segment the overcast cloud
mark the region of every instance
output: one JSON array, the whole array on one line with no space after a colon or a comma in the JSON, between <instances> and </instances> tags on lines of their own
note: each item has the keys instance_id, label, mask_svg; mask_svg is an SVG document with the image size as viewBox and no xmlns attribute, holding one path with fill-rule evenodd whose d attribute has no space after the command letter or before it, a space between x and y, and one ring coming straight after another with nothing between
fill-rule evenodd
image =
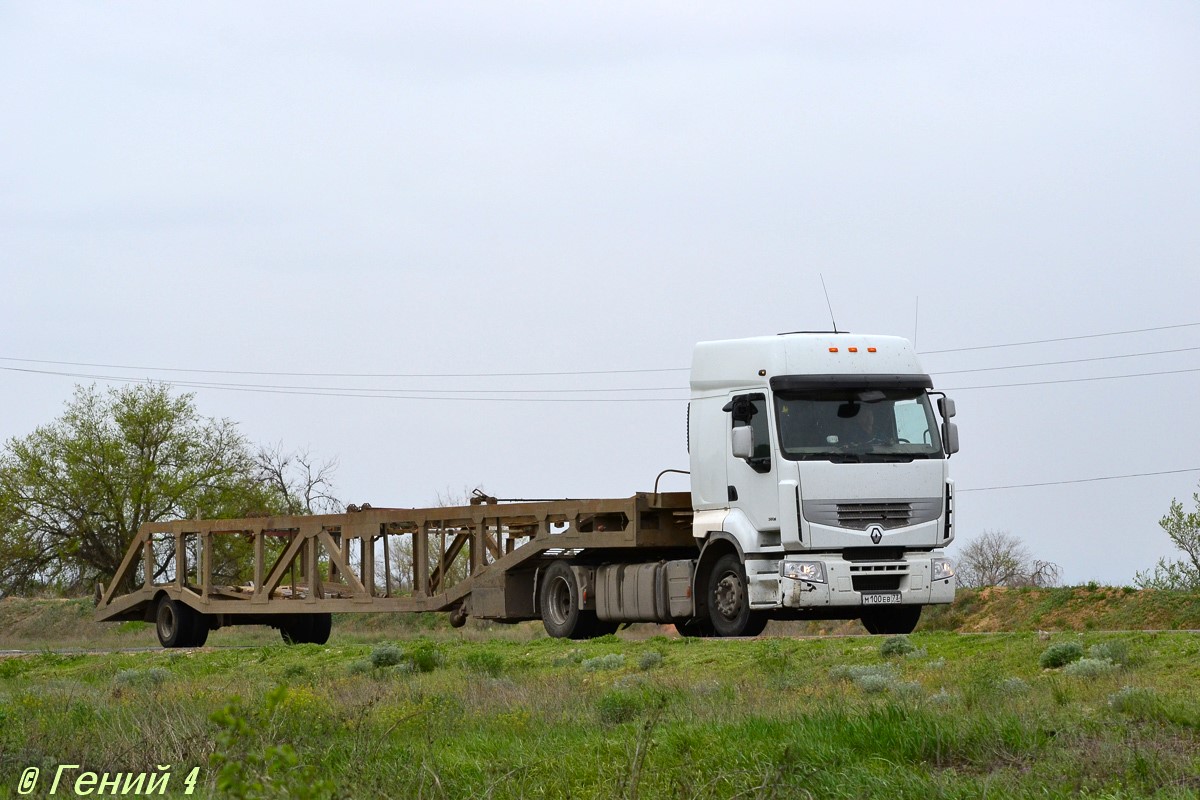
<instances>
[{"instance_id":1,"label":"overcast cloud","mask_svg":"<svg viewBox=\"0 0 1200 800\"><path fill-rule=\"evenodd\" d=\"M962 490L1200 468L1199 370L1200 343L1200 7L1193 3L812 4L310 3L0 3L0 437L21 436L58 415L78 378L11 370L351 389L489 390L651 387L657 391L603 392L604 400L654 397L650 402L519 402L371 399L194 388L202 413L238 420L251 440L301 446L342 461L336 480L346 501L411 506L478 484L504 497L623 496L650 488L659 469L685 466L686 372L483 378L488 373L686 368L695 341L829 327L822 273L842 329L909 336L923 352L1171 326L1170 330L1010 348L926 354L924 364L958 401L963 450L951 463ZM1065 569L1065 580L1124 583L1172 549L1156 523L1174 497L1190 502L1200 471L1052 487L965 492L959 496L959 544L986 529L1007 529ZM159 372L150 367L265 372L472 374L470 378L329 378ZM1166 351L1175 353L976 373L961 370ZM970 387L1175 371L1171 374L1002 388ZM29 363L16 358L140 367L132 370ZM597 394L533 394L572 401Z\"/></svg>"}]
</instances>

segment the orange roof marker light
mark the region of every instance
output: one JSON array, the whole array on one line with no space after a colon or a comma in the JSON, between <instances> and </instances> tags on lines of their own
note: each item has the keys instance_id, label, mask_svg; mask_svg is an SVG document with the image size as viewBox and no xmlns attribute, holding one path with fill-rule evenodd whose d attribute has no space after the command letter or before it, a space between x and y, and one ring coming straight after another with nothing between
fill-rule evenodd
<instances>
[{"instance_id":1,"label":"orange roof marker light","mask_svg":"<svg viewBox=\"0 0 1200 800\"><path fill-rule=\"evenodd\" d=\"M830 347L828 348L830 353L836 353L838 352L838 348L836 347Z\"/></svg>"},{"instance_id":2,"label":"orange roof marker light","mask_svg":"<svg viewBox=\"0 0 1200 800\"><path fill-rule=\"evenodd\" d=\"M869 353L875 353L877 352L877 348L875 347L868 347L867 349Z\"/></svg>"},{"instance_id":3,"label":"orange roof marker light","mask_svg":"<svg viewBox=\"0 0 1200 800\"><path fill-rule=\"evenodd\" d=\"M858 348L856 347L849 347L848 350L851 353L856 353L858 352Z\"/></svg>"}]
</instances>

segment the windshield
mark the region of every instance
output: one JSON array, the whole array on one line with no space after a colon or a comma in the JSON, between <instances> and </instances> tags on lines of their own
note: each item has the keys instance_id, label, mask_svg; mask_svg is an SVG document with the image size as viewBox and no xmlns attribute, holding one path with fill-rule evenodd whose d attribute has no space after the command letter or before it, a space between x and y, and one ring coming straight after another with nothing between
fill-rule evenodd
<instances>
[{"instance_id":1,"label":"windshield","mask_svg":"<svg viewBox=\"0 0 1200 800\"><path fill-rule=\"evenodd\" d=\"M918 388L865 389L837 388L824 390L781 392L776 393L777 417L782 455L790 460L877 461L903 461L943 457L936 421L925 391Z\"/></svg>"}]
</instances>

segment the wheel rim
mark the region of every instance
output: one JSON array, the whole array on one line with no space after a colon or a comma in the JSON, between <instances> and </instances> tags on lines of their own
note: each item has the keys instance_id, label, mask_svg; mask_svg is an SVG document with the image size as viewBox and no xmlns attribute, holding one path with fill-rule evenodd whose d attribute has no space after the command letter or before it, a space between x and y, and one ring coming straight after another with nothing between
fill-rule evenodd
<instances>
[{"instance_id":1,"label":"wheel rim","mask_svg":"<svg viewBox=\"0 0 1200 800\"><path fill-rule=\"evenodd\" d=\"M166 640L172 639L177 626L177 620L173 608L168 604L164 603L159 610L157 623L158 625L158 632L161 639Z\"/></svg>"},{"instance_id":2,"label":"wheel rim","mask_svg":"<svg viewBox=\"0 0 1200 800\"><path fill-rule=\"evenodd\" d=\"M743 607L745 595L743 584L739 576L732 572L726 572L717 581L714 588L714 604L717 611L722 617L728 620L735 620L739 615Z\"/></svg>"},{"instance_id":3,"label":"wheel rim","mask_svg":"<svg viewBox=\"0 0 1200 800\"><path fill-rule=\"evenodd\" d=\"M553 623L557 625L565 625L568 619L571 609L571 596L570 587L564 577L558 576L551 581L547 588L548 615Z\"/></svg>"}]
</instances>

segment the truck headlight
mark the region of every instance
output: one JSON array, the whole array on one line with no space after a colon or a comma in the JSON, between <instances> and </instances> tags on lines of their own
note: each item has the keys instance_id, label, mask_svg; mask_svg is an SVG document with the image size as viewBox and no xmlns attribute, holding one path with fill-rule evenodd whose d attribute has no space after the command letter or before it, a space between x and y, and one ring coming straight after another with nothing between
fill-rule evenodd
<instances>
[{"instance_id":1,"label":"truck headlight","mask_svg":"<svg viewBox=\"0 0 1200 800\"><path fill-rule=\"evenodd\" d=\"M954 570L950 560L943 558L934 558L932 561L932 581L948 579L954 577Z\"/></svg>"},{"instance_id":2,"label":"truck headlight","mask_svg":"<svg viewBox=\"0 0 1200 800\"><path fill-rule=\"evenodd\" d=\"M827 583L825 567L822 562L793 562L782 562L781 573L783 577L815 583Z\"/></svg>"}]
</instances>

